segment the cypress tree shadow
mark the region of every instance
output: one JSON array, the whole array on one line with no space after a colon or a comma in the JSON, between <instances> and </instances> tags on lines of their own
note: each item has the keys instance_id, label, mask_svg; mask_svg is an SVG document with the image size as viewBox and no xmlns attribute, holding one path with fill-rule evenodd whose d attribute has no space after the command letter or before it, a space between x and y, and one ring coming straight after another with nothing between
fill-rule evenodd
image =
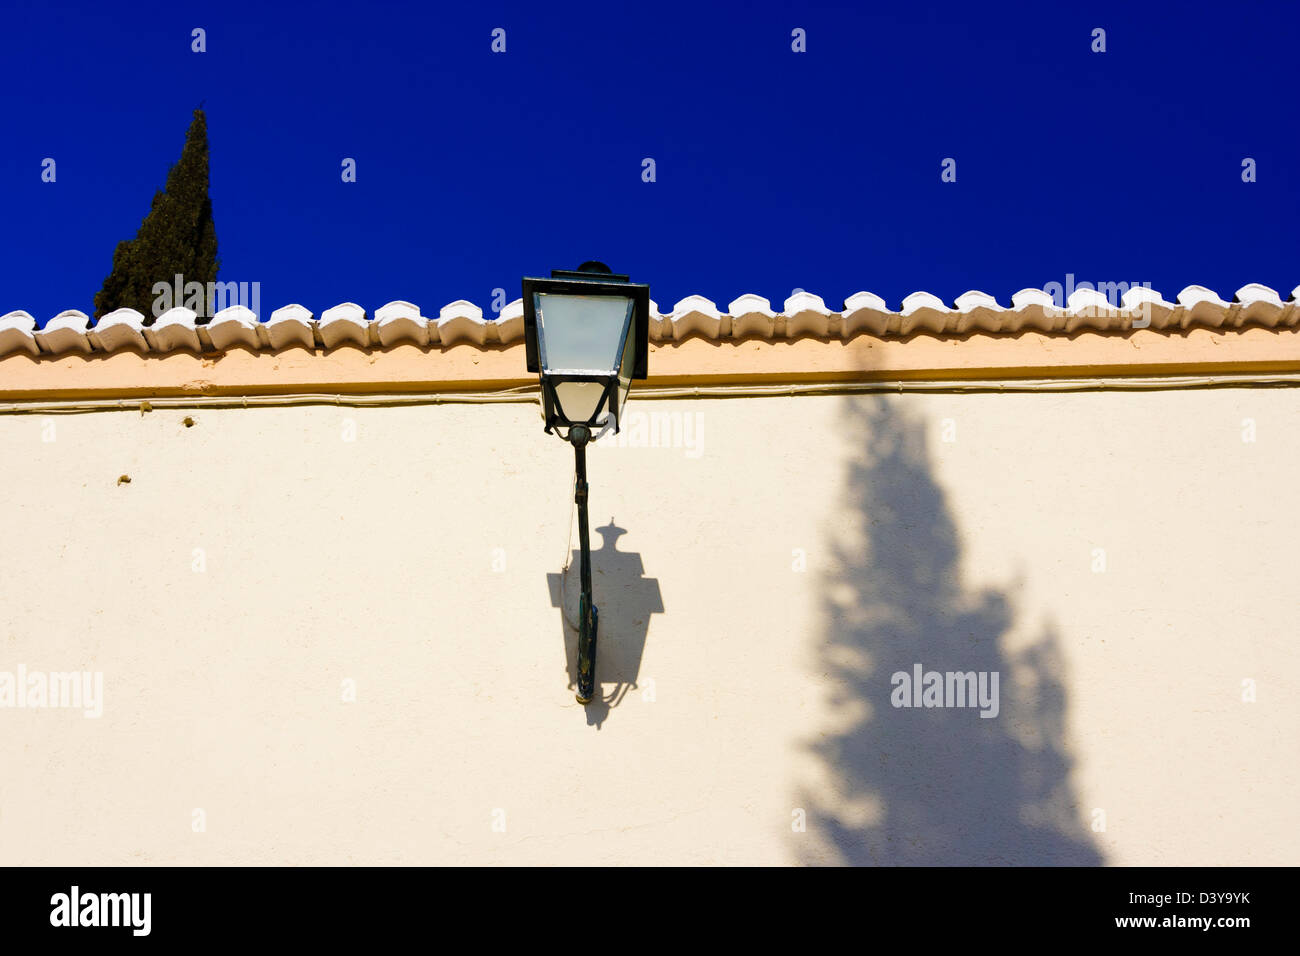
<instances>
[{"instance_id":1,"label":"cypress tree shadow","mask_svg":"<svg viewBox=\"0 0 1300 956\"><path fill-rule=\"evenodd\" d=\"M863 456L851 465L847 486L858 518L857 541L837 542L822 601L828 631L821 653L821 667L832 680L835 728L810 745L831 784L829 788L803 786L797 796L807 813L807 832L794 837L805 862L901 865L1098 865L1102 862L1068 781L1071 762L1064 743L1065 692L1056 634L1049 626L1033 646L1011 654L1002 642L1012 620L1011 603L1004 592L964 592L958 576L959 541L944 495L930 474L922 427L881 396L845 400L846 427ZM927 671L1000 673L998 715L982 718L978 707L897 707L896 672L912 675L918 663Z\"/></svg>"},{"instance_id":2,"label":"cypress tree shadow","mask_svg":"<svg viewBox=\"0 0 1300 956\"><path fill-rule=\"evenodd\" d=\"M616 526L612 517L609 524L595 529L602 537L602 546L591 553L593 600L599 612L596 675L600 696L585 707L589 724L599 727L630 690L636 688L651 615L664 612L658 579L644 577L644 566L639 553L618 551L617 539L627 531ZM579 590L578 572L580 554L576 549L572 554L567 572L547 574L552 607L560 608L570 690L577 688L577 630Z\"/></svg>"}]
</instances>

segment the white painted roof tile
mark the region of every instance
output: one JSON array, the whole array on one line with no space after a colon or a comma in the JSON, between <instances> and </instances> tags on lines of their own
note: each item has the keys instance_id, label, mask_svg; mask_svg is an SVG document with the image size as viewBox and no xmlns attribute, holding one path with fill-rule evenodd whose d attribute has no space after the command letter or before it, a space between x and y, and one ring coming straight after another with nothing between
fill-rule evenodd
<instances>
[{"instance_id":1,"label":"white painted roof tile","mask_svg":"<svg viewBox=\"0 0 1300 956\"><path fill-rule=\"evenodd\" d=\"M23 311L13 311L0 317L0 355L21 351L34 355L39 354L40 349L33 334L35 319L30 314Z\"/></svg>"},{"instance_id":2,"label":"white painted roof tile","mask_svg":"<svg viewBox=\"0 0 1300 956\"><path fill-rule=\"evenodd\" d=\"M202 345L196 330L196 313L184 307L174 307L157 318L152 326L144 329L143 334L152 351L161 352L186 349L197 352L202 350Z\"/></svg>"},{"instance_id":3,"label":"white painted roof tile","mask_svg":"<svg viewBox=\"0 0 1300 956\"><path fill-rule=\"evenodd\" d=\"M278 351L298 346L310 349L315 348L315 324L312 312L298 304L290 304L272 312L264 327L270 349Z\"/></svg>"},{"instance_id":4,"label":"white painted roof tile","mask_svg":"<svg viewBox=\"0 0 1300 956\"><path fill-rule=\"evenodd\" d=\"M821 297L807 292L794 293L777 313L768 300L753 293L731 300L724 312L702 295L681 299L667 315L650 301L650 336L655 341L681 340L695 335L713 339L817 337L847 339L863 333L885 338L921 334L958 336L976 333L1011 334L1027 331L1073 335L1085 331L1122 333L1134 328L1162 330L1300 327L1300 285L1285 299L1274 289L1253 282L1238 289L1228 301L1204 286L1187 286L1171 302L1156 291L1137 286L1126 291L1117 307L1100 292L1086 288L1074 291L1063 309L1044 290L1024 289L1012 294L1009 307L979 289L964 293L950 306L931 293L913 292L893 311L879 296L863 291L847 297L840 311L829 310ZM342 303L326 310L318 318L296 303L273 311L264 323L243 305L221 310L208 325L197 325L195 313L183 308L170 309L146 329L142 315L130 309L117 310L91 326L84 312L65 310L37 331L32 315L18 310L0 316L0 356L20 351L33 356L106 353L130 348L149 355L181 350L222 351L232 348L280 350L296 347L331 349L345 345L379 349L403 343L432 348L461 344L483 347L516 344L523 340L523 302L517 299L504 306L495 319L485 317L479 306L461 299L442 307L436 319L424 316L416 304L398 300L379 307L371 320L360 304Z\"/></svg>"},{"instance_id":5,"label":"white painted roof tile","mask_svg":"<svg viewBox=\"0 0 1300 956\"><path fill-rule=\"evenodd\" d=\"M258 332L259 323L256 315L247 307L236 305L218 311L206 328L207 334L214 348L219 351L225 351L231 348L240 347L252 350L258 349L262 344Z\"/></svg>"},{"instance_id":6,"label":"white painted roof tile","mask_svg":"<svg viewBox=\"0 0 1300 956\"><path fill-rule=\"evenodd\" d=\"M655 300L651 299L649 303L649 335L652 340L659 341L671 338L671 321L661 313Z\"/></svg>"},{"instance_id":7,"label":"white painted roof tile","mask_svg":"<svg viewBox=\"0 0 1300 956\"><path fill-rule=\"evenodd\" d=\"M387 347L404 342L410 342L423 347L429 345L429 320L421 314L418 306L398 299L381 307L374 313L380 345Z\"/></svg>"},{"instance_id":8,"label":"white painted roof tile","mask_svg":"<svg viewBox=\"0 0 1300 956\"><path fill-rule=\"evenodd\" d=\"M798 292L788 298L784 304L784 313L775 320L774 334L792 338L807 335L819 337L828 337L839 328L839 313L828 310L822 298L807 292Z\"/></svg>"},{"instance_id":9,"label":"white painted roof tile","mask_svg":"<svg viewBox=\"0 0 1300 956\"><path fill-rule=\"evenodd\" d=\"M66 310L49 320L44 329L34 333L34 338L42 352L54 355L70 352L88 353L93 350L86 333L90 319L85 313L75 310ZM11 313L11 315L24 315L27 313Z\"/></svg>"},{"instance_id":10,"label":"white painted roof tile","mask_svg":"<svg viewBox=\"0 0 1300 956\"><path fill-rule=\"evenodd\" d=\"M348 302L327 309L320 317L318 329L325 348L333 348L348 344L364 348L370 345L368 324L364 309L357 304Z\"/></svg>"},{"instance_id":11,"label":"white painted roof tile","mask_svg":"<svg viewBox=\"0 0 1300 956\"><path fill-rule=\"evenodd\" d=\"M880 337L884 336L890 330L891 324L897 329L896 317L888 308L883 299L869 292L860 292L846 298L841 316L841 335L847 339L859 333L865 333Z\"/></svg>"},{"instance_id":12,"label":"white painted roof tile","mask_svg":"<svg viewBox=\"0 0 1300 956\"><path fill-rule=\"evenodd\" d=\"M702 296L693 295L679 301L668 318L671 324L671 337L676 340L681 340L694 333L714 339L722 336L722 315L712 301Z\"/></svg>"},{"instance_id":13,"label":"white painted roof tile","mask_svg":"<svg viewBox=\"0 0 1300 956\"><path fill-rule=\"evenodd\" d=\"M440 344L449 345L467 341L480 346L487 344L487 324L479 307L465 300L457 300L443 307L440 311L436 326L437 340Z\"/></svg>"},{"instance_id":14,"label":"white painted roof tile","mask_svg":"<svg viewBox=\"0 0 1300 956\"><path fill-rule=\"evenodd\" d=\"M149 352L149 347L143 336L143 316L133 309L122 308L103 316L94 327L86 332L86 336L96 351L109 352L125 349L134 349L141 352Z\"/></svg>"},{"instance_id":15,"label":"white painted roof tile","mask_svg":"<svg viewBox=\"0 0 1300 956\"><path fill-rule=\"evenodd\" d=\"M498 341L503 344L509 344L524 339L524 320L522 299L516 299L502 308L495 322Z\"/></svg>"}]
</instances>

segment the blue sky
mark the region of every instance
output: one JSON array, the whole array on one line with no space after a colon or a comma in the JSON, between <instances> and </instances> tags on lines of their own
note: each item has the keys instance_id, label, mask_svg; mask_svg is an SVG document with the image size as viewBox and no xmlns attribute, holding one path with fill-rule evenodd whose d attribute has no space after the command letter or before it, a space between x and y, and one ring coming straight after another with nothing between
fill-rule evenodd
<instances>
[{"instance_id":1,"label":"blue sky","mask_svg":"<svg viewBox=\"0 0 1300 956\"><path fill-rule=\"evenodd\" d=\"M1286 3L736 4L424 4L320 2L277 11L268 3L12 4L0 11L5 70L0 101L0 313L23 308L42 322L67 307L89 311L120 239L132 237L180 151L192 108L205 100L211 147L211 194L225 281L260 282L263 313L295 301L317 312L347 300L373 310L393 298L414 301L428 314L461 297L489 309L495 287L517 298L520 277L597 258L649 285L661 309L694 292L724 305L747 291L781 302L797 287L822 295L832 309L859 289L880 294L892 308L917 289L951 299L978 288L1007 304L1013 291L1057 281L1149 283L1168 297L1194 282L1225 295L1253 280L1287 293L1300 282L1300 82L1294 60L1300 4ZM207 30L207 53L191 53L192 28ZM343 158L357 160L357 183L341 182ZM57 182L41 182L43 158L57 160ZM1242 183L1243 158L1257 161L1257 183ZM956 159L957 182L941 182L941 162ZM791 51L793 29L806 30L807 53ZM496 27L506 29L506 53L490 52ZM1090 51L1096 27L1106 29L1106 53ZM641 181L645 157L655 159L656 182Z\"/></svg>"}]
</instances>

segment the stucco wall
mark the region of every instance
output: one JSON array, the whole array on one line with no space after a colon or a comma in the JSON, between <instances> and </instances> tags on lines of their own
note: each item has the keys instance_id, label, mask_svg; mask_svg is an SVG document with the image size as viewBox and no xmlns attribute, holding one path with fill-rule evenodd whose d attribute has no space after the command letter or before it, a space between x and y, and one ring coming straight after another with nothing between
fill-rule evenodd
<instances>
[{"instance_id":1,"label":"stucco wall","mask_svg":"<svg viewBox=\"0 0 1300 956\"><path fill-rule=\"evenodd\" d=\"M542 431L533 405L238 409L1 416L0 670L103 672L102 717L51 707L0 708L0 863L915 863L1300 864L1295 794L1300 783L1300 686L1295 622L1300 390L1240 389L1146 393L852 396L637 402L632 410L678 417L685 427L678 447L598 447L590 453L592 525L624 528L596 558L595 590L602 620L599 675L616 704L581 708L571 690L573 637L552 601L571 512L572 452ZM891 674L923 668L1000 673L1000 712L892 707Z\"/></svg>"}]
</instances>

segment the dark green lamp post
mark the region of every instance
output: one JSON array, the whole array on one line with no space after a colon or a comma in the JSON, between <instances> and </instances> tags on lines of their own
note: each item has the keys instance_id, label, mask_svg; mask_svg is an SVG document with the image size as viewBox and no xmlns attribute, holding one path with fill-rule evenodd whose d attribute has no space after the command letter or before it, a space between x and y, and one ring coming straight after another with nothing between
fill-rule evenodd
<instances>
[{"instance_id":1,"label":"dark green lamp post","mask_svg":"<svg viewBox=\"0 0 1300 956\"><path fill-rule=\"evenodd\" d=\"M585 449L590 440L608 427L618 431L631 380L644 380L647 375L649 315L649 285L631 283L627 275L615 275L601 262L585 262L575 271L553 270L549 279L525 277L522 281L527 369L539 374L545 432L556 434L573 445L575 453L575 502L578 510L581 563L577 700L585 705L594 697L598 614L592 600Z\"/></svg>"}]
</instances>

